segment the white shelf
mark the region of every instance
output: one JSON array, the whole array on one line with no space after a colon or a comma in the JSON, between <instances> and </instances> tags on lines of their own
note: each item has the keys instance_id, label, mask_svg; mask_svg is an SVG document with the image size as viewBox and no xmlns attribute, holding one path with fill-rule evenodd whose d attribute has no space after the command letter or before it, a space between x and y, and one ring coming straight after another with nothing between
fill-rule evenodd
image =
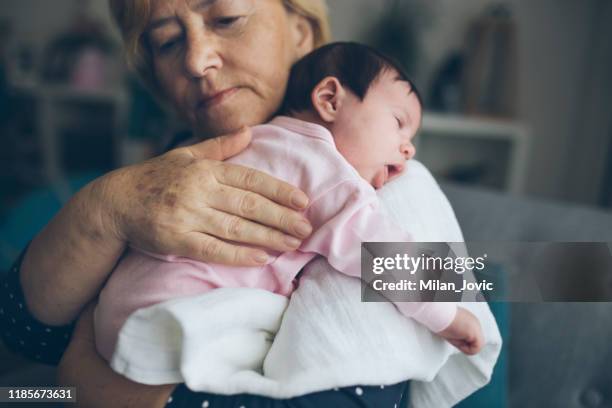
<instances>
[{"instance_id":1,"label":"white shelf","mask_svg":"<svg viewBox=\"0 0 612 408\"><path fill-rule=\"evenodd\" d=\"M484 118L475 118L458 115L448 115L426 112L423 116L422 130L430 132L443 133L450 136L455 135L466 137L466 135L477 138L523 140L527 138L527 131L525 126L519 122Z\"/></svg>"},{"instance_id":2,"label":"white shelf","mask_svg":"<svg viewBox=\"0 0 612 408\"><path fill-rule=\"evenodd\" d=\"M127 102L127 94L124 89L120 88L112 89L112 88L89 90L66 85L46 85L21 85L12 87L13 91L24 94L30 94L40 98L47 98L57 100L63 100L83 102L105 102L122 104Z\"/></svg>"},{"instance_id":3,"label":"white shelf","mask_svg":"<svg viewBox=\"0 0 612 408\"><path fill-rule=\"evenodd\" d=\"M457 162L455 157L441 149L434 151L422 151L435 139L438 146L451 145L455 147L459 146L463 149L472 150L471 157L475 157L479 155L476 146L483 146L497 142L503 142L509 147L507 164L503 171L505 180L502 189L515 193L520 193L524 192L528 156L530 148L529 128L520 122L514 121L441 114L426 112L423 116L422 128L416 140L417 158L422 159L426 165L430 165L435 173L441 162L449 165ZM480 154L484 156L485 149Z\"/></svg>"},{"instance_id":4,"label":"white shelf","mask_svg":"<svg viewBox=\"0 0 612 408\"><path fill-rule=\"evenodd\" d=\"M59 134L61 123L61 118L65 115L74 115L73 109L66 102L75 104L90 103L110 104L113 108L112 117L109 118L113 132L112 138L115 150L119 148L120 137L123 133L125 124L128 101L128 94L122 88L112 88L91 90L77 88L67 85L34 84L32 85L13 85L11 89L13 93L31 96L38 103L38 116L32 119L37 121L38 137L42 148L43 166L43 172L48 182L58 182L64 179L60 154L60 138ZM121 152L115 151L115 158Z\"/></svg>"}]
</instances>

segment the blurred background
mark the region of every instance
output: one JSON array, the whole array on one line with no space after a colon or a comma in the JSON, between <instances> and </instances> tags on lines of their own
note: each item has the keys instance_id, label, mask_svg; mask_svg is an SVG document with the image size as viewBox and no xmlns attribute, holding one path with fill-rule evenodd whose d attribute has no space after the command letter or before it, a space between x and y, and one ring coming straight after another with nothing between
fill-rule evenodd
<instances>
[{"instance_id":1,"label":"blurred background","mask_svg":"<svg viewBox=\"0 0 612 408\"><path fill-rule=\"evenodd\" d=\"M438 179L453 204L467 239L550 240L612 240L612 45L612 0L328 0L335 40L357 40L379 47L404 63L425 100L426 112L417 145L417 158L426 164ZM182 126L162 110L123 65L119 35L109 16L106 0L1 0L0 11L0 269L6 269L30 239L80 186L113 168L134 163L157 154ZM538 316L538 323L558 320L564 314L566 326L549 324L547 341L570 335L570 339L543 353L526 335L513 340L515 349L530 356L513 370L517 378L532 378L536 392L575 359L592 365L577 365L569 372L594 373L589 381L565 387L572 404L555 406L612 406L612 353L602 345L602 351L569 352L575 341L612 336L591 318L593 311L554 308L516 309L514 316ZM506 368L504 355L489 393L505 401ZM538 401L532 394L518 395L529 388L524 382L511 397L520 406L553 406L543 402L531 405L524 401ZM504 337L510 328L509 308L494 306ZM1 373L11 368L14 357L0 351ZM557 356L567 356L562 367L549 363ZM521 332L531 328L536 337L540 327L521 324ZM577 340L564 330L585 335ZM551 368L540 372L534 362ZM610 307L595 312L607 315ZM598 366L608 361L607 369Z\"/></svg>"},{"instance_id":2,"label":"blurred background","mask_svg":"<svg viewBox=\"0 0 612 408\"><path fill-rule=\"evenodd\" d=\"M507 0L502 2L493 0L329 0L333 32L336 40L359 40L382 48L405 64L425 98L427 112L419 139L418 156L439 178L524 195L612 208L612 78L612 50L606 39L612 38L612 5L607 0ZM25 194L50 186L63 193L72 192L70 183L119 166L136 162L159 151L178 127L123 67L119 36L111 21L105 0L3 0L0 11L0 124L2 143L0 177L2 197L0 209L7 209Z\"/></svg>"}]
</instances>

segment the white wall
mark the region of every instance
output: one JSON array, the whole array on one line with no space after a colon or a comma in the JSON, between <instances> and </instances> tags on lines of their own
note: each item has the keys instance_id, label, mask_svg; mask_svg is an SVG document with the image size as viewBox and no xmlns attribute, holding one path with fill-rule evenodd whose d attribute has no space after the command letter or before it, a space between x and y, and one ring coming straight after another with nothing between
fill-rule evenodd
<instances>
[{"instance_id":1,"label":"white wall","mask_svg":"<svg viewBox=\"0 0 612 408\"><path fill-rule=\"evenodd\" d=\"M540 0L536 1L514 0L519 36L520 61L519 116L532 126L533 150L529 170L528 190L539 195L562 198L568 196L566 189L571 188L566 181L567 169L576 164L572 155L581 139L575 133L582 114L581 105L585 103L583 89L587 86L588 64L590 57L591 26L597 11L597 0ZM589 138L597 136L589 134L582 137Z\"/></svg>"},{"instance_id":2,"label":"white wall","mask_svg":"<svg viewBox=\"0 0 612 408\"><path fill-rule=\"evenodd\" d=\"M608 0L600 0L590 30L590 39L586 48L585 73L585 85L580 91L578 113L578 119L572 131L572 135L567 147L567 156L573 165L566 167L566 175L563 180L566 186L560 186L567 198L576 201L591 203L605 200L601 193L612 193L611 186L604 183L612 183L612 173L612 75L612 47L609 42L612 37L612 2ZM606 199L611 203L612 196Z\"/></svg>"}]
</instances>

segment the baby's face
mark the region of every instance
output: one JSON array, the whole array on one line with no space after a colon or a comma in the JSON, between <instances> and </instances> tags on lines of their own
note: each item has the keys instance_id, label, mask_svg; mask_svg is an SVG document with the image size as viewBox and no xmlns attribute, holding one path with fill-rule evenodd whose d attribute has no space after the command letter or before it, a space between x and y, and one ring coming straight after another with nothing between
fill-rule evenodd
<instances>
[{"instance_id":1,"label":"baby's face","mask_svg":"<svg viewBox=\"0 0 612 408\"><path fill-rule=\"evenodd\" d=\"M415 155L413 139L421 123L422 109L418 100L409 83L399 79L396 71L388 70L383 73L370 87L362 102L350 91L341 107L331 129L338 150L359 173L366 180L377 189L403 172L406 161Z\"/></svg>"}]
</instances>

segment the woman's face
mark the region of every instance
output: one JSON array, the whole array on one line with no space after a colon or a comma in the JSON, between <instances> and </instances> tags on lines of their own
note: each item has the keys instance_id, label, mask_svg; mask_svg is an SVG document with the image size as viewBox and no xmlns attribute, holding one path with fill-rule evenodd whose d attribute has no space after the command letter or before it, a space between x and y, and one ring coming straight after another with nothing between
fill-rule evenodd
<instances>
[{"instance_id":1,"label":"woman's face","mask_svg":"<svg viewBox=\"0 0 612 408\"><path fill-rule=\"evenodd\" d=\"M312 28L306 19L286 10L281 0L152 0L152 16L147 31L147 38L152 51L155 74L162 92L180 114L186 118L200 137L213 137L231 132L245 125L254 125L264 122L274 114L282 101L291 64L312 49Z\"/></svg>"}]
</instances>

